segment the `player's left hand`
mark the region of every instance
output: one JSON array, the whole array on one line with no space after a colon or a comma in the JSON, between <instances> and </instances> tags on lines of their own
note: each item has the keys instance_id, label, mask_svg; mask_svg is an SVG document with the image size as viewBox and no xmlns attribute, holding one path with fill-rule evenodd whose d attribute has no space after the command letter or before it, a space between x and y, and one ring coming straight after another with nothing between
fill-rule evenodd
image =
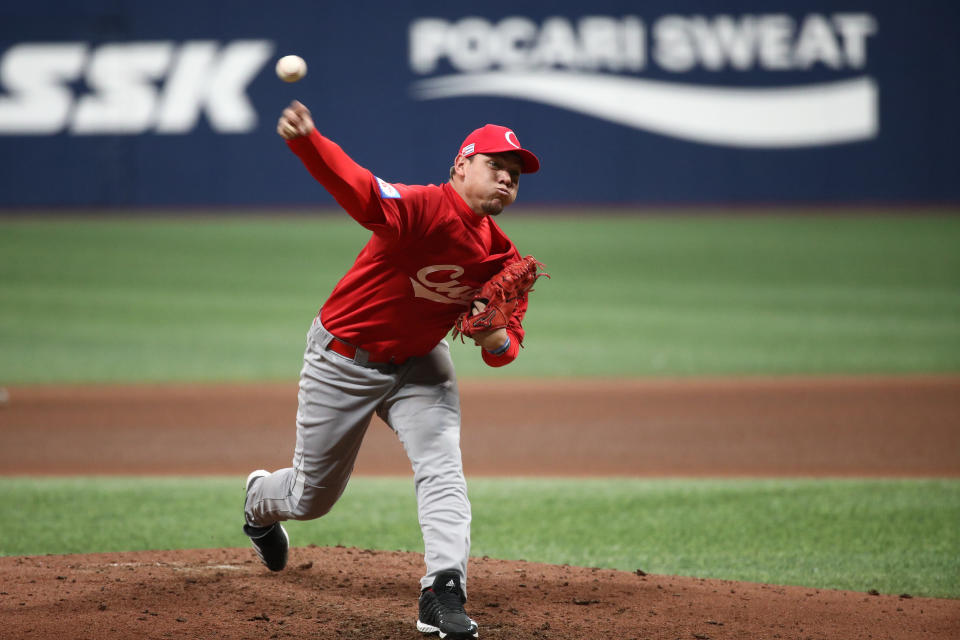
<instances>
[{"instance_id":1,"label":"player's left hand","mask_svg":"<svg viewBox=\"0 0 960 640\"><path fill-rule=\"evenodd\" d=\"M505 328L500 328L491 330L477 332L470 336L474 340L475 344L488 351L495 351L504 345L508 338L507 332ZM473 314L476 315L484 310L486 306L483 302L478 300L473 303Z\"/></svg>"},{"instance_id":2,"label":"player's left hand","mask_svg":"<svg viewBox=\"0 0 960 640\"><path fill-rule=\"evenodd\" d=\"M550 275L540 271L544 265L531 256L526 257L509 264L485 283L474 297L471 308L460 315L455 321L452 334L454 338L468 337L484 348L493 351L503 346L508 337L506 330L519 300L529 292L538 278Z\"/></svg>"}]
</instances>

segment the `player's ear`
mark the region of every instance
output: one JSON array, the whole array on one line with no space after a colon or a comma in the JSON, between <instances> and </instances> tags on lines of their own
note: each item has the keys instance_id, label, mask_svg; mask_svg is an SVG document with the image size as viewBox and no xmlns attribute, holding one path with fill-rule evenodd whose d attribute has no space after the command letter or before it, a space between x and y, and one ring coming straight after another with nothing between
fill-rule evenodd
<instances>
[{"instance_id":1,"label":"player's ear","mask_svg":"<svg viewBox=\"0 0 960 640\"><path fill-rule=\"evenodd\" d=\"M455 157L453 166L451 169L451 179L455 175L459 176L461 179L465 177L465 166L468 160L462 155L459 154Z\"/></svg>"}]
</instances>

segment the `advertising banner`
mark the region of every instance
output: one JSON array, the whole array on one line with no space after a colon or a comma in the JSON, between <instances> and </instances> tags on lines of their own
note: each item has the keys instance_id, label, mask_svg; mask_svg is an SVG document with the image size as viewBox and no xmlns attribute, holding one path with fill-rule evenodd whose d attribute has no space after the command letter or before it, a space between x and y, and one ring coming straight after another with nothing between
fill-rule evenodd
<instances>
[{"instance_id":1,"label":"advertising banner","mask_svg":"<svg viewBox=\"0 0 960 640\"><path fill-rule=\"evenodd\" d=\"M960 111L960 10L955 3L874 1L839 5L829 2L573 2L527 3L502 9L435 2L204 2L173 0L162 3L36 1L3 7L0 22L0 208L326 205L332 201L275 134L276 121L284 106L296 98L309 107L319 130L386 181L413 184L444 182L460 141L486 122L509 126L544 163L541 173L523 178L521 201L542 204L939 204L960 202L957 115ZM285 83L273 72L277 59L291 53L305 58L309 70L300 82Z\"/></svg>"}]
</instances>

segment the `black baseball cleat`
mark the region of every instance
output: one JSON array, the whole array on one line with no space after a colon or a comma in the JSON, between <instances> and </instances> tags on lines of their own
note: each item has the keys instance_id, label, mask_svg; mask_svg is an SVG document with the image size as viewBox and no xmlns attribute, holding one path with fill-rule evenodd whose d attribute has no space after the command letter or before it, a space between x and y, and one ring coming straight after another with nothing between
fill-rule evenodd
<instances>
[{"instance_id":1,"label":"black baseball cleat","mask_svg":"<svg viewBox=\"0 0 960 640\"><path fill-rule=\"evenodd\" d=\"M284 569L287 563L289 544L289 537L280 522L264 527L259 527L244 523L243 531L251 540L252 545L256 553L265 566L272 571L280 571ZM249 475L246 482L246 491L248 492L253 482L269 474L266 470L256 470Z\"/></svg>"},{"instance_id":2,"label":"black baseball cleat","mask_svg":"<svg viewBox=\"0 0 960 640\"><path fill-rule=\"evenodd\" d=\"M456 572L451 571L441 573L436 577L432 586L422 590L419 601L419 615L417 623L417 630L424 633L439 633L440 639L469 640L478 639L478 626L466 613L463 606L465 599L461 586L460 575Z\"/></svg>"}]
</instances>

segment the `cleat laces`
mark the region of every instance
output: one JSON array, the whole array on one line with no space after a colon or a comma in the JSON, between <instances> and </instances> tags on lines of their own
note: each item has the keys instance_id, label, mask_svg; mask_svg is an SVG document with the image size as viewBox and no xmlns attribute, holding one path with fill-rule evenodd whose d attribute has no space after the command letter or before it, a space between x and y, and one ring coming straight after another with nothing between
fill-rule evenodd
<instances>
[{"instance_id":1,"label":"cleat laces","mask_svg":"<svg viewBox=\"0 0 960 640\"><path fill-rule=\"evenodd\" d=\"M435 593L436 597L438 601L448 612L466 615L463 605L461 594L457 591L453 589L445 589Z\"/></svg>"}]
</instances>

